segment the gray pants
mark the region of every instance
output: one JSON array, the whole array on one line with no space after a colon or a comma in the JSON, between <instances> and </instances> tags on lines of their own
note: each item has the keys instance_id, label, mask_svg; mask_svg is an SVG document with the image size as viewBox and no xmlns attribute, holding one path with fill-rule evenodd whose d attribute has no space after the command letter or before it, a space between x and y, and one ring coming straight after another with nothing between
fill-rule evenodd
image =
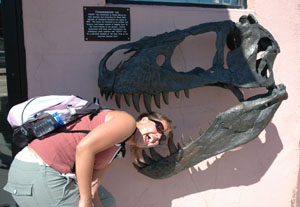
<instances>
[{"instance_id":1,"label":"gray pants","mask_svg":"<svg viewBox=\"0 0 300 207\"><path fill-rule=\"evenodd\" d=\"M17 159L15 159L10 168L8 176L8 181L4 189L5 190L11 193L14 199L20 207L78 207L79 199L80 198L77 184L73 179L66 177L60 175L62 174L48 166L42 165L35 163L24 162ZM101 186L98 191L103 207L114 207L116 206L114 197Z\"/></svg>"}]
</instances>

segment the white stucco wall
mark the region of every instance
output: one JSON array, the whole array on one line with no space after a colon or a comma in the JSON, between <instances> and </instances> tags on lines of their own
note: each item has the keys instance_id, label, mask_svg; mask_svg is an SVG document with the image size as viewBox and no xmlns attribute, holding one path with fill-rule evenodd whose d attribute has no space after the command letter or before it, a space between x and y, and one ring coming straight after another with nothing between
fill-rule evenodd
<instances>
[{"instance_id":1,"label":"white stucco wall","mask_svg":"<svg viewBox=\"0 0 300 207\"><path fill-rule=\"evenodd\" d=\"M274 67L275 80L277 84L284 83L289 94L289 99L283 103L266 129L253 141L236 150L228 152L203 162L170 178L162 180L154 180L137 173L131 164L133 158L128 154L125 159L116 160L106 174L103 185L114 194L120 207L150 207L154 206L165 207L180 207L184 206L195 207L203 206L212 207L263 207L267 206L278 207L296 206L297 184L297 179L299 167L299 88L300 72L299 56L300 30L299 3L295 0L285 2L268 0L248 0L248 10L232 9L214 9L186 7L151 6L133 5L112 5L120 7L130 7L131 21L131 41L136 41L145 36L150 36L207 22L220 21L230 19L237 22L241 15L254 14L260 24L271 32L280 45L281 52L277 57ZM83 1L63 0L25 0L23 4L23 13L28 85L29 96L53 94L74 94L89 98L100 95L97 83L99 61L108 51L116 46L126 42L90 42L84 41L83 23L83 6L105 6L104 0L87 0ZM176 138L183 135L196 137L199 127L206 128L218 113L227 109L237 103L235 97L228 91L213 87L204 87L190 90L190 99L185 98L182 91L179 100L171 93L168 107L163 102L160 111L152 103L153 109L164 113L169 116L177 127L175 131ZM210 44L214 44L215 34L211 33L206 38L204 42L196 38L185 43L178 53L182 52L184 58L179 53L174 66L179 70L186 71L200 64L204 66L210 66L212 59L213 50ZM113 100L106 101L102 98L102 105L117 108ZM128 108L122 99L122 109L137 115L133 108ZM145 110L141 100L141 109ZM256 90L245 93L252 94Z\"/></svg>"}]
</instances>

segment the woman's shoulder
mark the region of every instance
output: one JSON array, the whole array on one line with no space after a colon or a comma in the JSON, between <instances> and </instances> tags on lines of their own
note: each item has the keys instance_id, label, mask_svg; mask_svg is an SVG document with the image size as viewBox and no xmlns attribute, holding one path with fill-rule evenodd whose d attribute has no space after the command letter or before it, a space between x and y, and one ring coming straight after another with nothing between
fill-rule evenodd
<instances>
[{"instance_id":1,"label":"woman's shoulder","mask_svg":"<svg viewBox=\"0 0 300 207\"><path fill-rule=\"evenodd\" d=\"M105 120L106 122L113 119L117 119L123 121L127 121L129 123L134 123L135 125L135 120L133 116L130 114L124 111L116 110L112 110L108 111L106 116L106 120Z\"/></svg>"},{"instance_id":2,"label":"woman's shoulder","mask_svg":"<svg viewBox=\"0 0 300 207\"><path fill-rule=\"evenodd\" d=\"M112 124L114 126L114 130L116 130L121 133L121 132L123 133L121 137L127 137L131 135L132 133L136 128L136 121L133 116L128 113L124 111L112 110L114 111L109 111L107 114L105 122Z\"/></svg>"}]
</instances>

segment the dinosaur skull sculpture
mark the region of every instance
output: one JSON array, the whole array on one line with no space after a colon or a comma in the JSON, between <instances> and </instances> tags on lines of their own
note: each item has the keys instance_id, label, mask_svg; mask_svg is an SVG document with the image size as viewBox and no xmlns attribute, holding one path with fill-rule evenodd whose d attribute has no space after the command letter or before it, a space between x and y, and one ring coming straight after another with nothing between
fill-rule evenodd
<instances>
[{"instance_id":1,"label":"dinosaur skull sculpture","mask_svg":"<svg viewBox=\"0 0 300 207\"><path fill-rule=\"evenodd\" d=\"M254 16L250 15L241 17L238 23L229 21L207 23L198 25L182 30L177 30L152 37L145 37L138 41L118 46L107 53L100 63L99 78L99 85L101 92L106 98L115 96L116 103L120 108L120 99L123 94L126 102L130 107L130 96L135 108L139 112L139 100L142 93L147 111L151 112L151 101L153 96L156 105L160 108L160 93L164 101L168 105L168 92L174 92L177 97L180 90L183 90L188 98L188 90L196 87L207 86L218 86L231 90L242 103L218 115L215 120L203 135L188 144L184 141L176 147L171 138L168 143L170 155L166 157L159 155L154 149L150 149L151 157L143 151L144 162L138 162L135 166L139 172L156 179L169 177L198 163L203 160L248 142L256 138L269 122L283 100L288 98L284 85L275 85L272 68L276 56L281 50L271 34L258 23ZM187 36L205 33L213 31L217 33L216 45L217 51L213 59L212 67L207 70L197 67L188 72L178 72L171 66L171 57L177 45L181 43ZM127 49L126 53L135 52L129 59L121 63L113 70L108 70L106 65L109 58L117 51ZM257 87L265 87L270 91L265 94L256 96L245 100L239 88L255 88ZM227 56L228 69L224 67L224 50L226 43L230 50ZM158 65L155 58L162 54L165 58L164 64ZM260 58L257 53L263 53Z\"/></svg>"}]
</instances>

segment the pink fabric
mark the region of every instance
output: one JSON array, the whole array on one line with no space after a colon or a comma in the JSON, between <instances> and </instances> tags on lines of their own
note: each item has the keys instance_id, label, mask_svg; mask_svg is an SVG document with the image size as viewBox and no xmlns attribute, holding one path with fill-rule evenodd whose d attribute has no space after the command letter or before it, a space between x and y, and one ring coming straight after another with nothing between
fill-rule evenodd
<instances>
[{"instance_id":1,"label":"pink fabric","mask_svg":"<svg viewBox=\"0 0 300 207\"><path fill-rule=\"evenodd\" d=\"M75 160L76 146L85 135L84 133L59 133L46 137L33 140L29 145L43 160L43 161L56 170L62 173L71 173ZM84 117L79 121L65 128L72 130L91 130L100 124L104 123L106 115L109 110L102 110L98 115L94 117L92 121L89 120L89 116ZM114 146L96 154L95 159L94 169L101 169L107 165L111 160L118 149L118 146Z\"/></svg>"}]
</instances>

